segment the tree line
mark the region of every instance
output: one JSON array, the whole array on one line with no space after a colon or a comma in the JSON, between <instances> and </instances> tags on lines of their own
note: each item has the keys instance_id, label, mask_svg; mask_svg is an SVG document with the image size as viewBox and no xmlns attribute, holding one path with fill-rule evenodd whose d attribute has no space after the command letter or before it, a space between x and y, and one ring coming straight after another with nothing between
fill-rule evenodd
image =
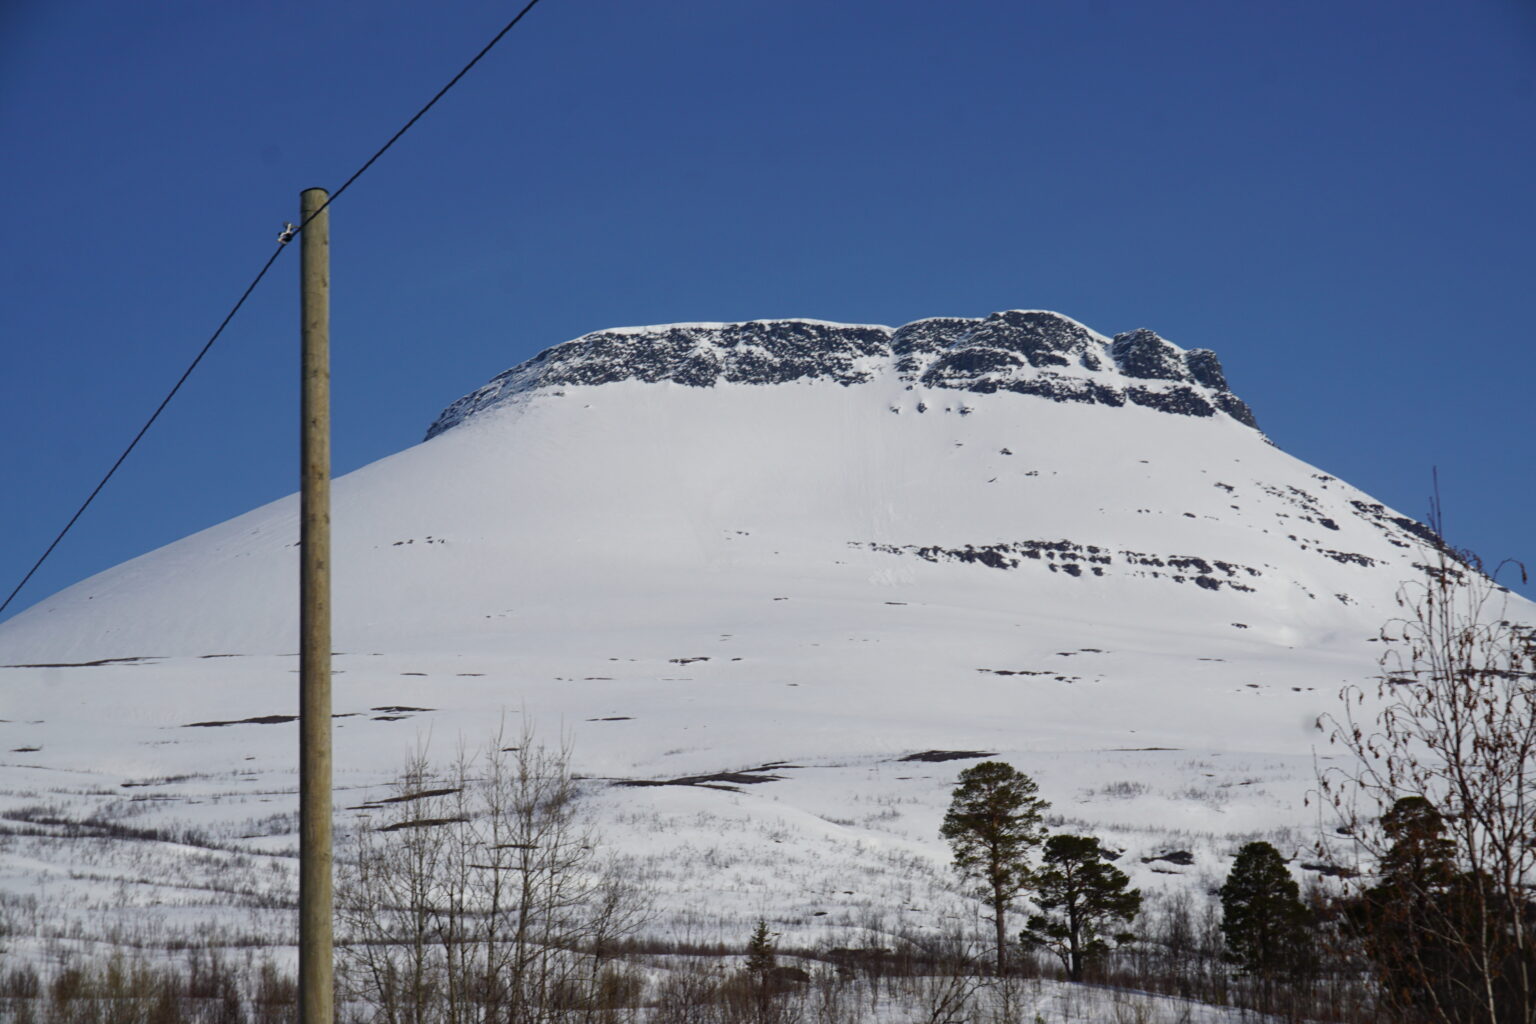
<instances>
[{"instance_id":1,"label":"tree line","mask_svg":"<svg viewBox=\"0 0 1536 1024\"><path fill-rule=\"evenodd\" d=\"M1046 836L1042 818L1049 807L1031 778L1004 762L987 760L962 771L940 831L953 850L954 866L989 911L993 928L995 973L1001 976L1015 969L1009 959L1027 951L1044 950L1058 960L1067 979L1078 981L1106 963L1114 950L1139 939L1130 927L1141 912L1143 897L1095 836L1064 834ZM1268 842L1256 841L1243 845L1219 894L1227 962L1265 981L1305 973L1313 958L1307 935L1309 912L1281 854ZM1038 907L1015 937L1009 935L1008 913L1022 896ZM1041 850L1038 867L1032 855Z\"/></svg>"},{"instance_id":2,"label":"tree line","mask_svg":"<svg viewBox=\"0 0 1536 1024\"><path fill-rule=\"evenodd\" d=\"M1262 1011L1294 1006L1326 977L1336 987L1340 977L1366 991L1372 1016L1415 1024L1536 1024L1536 629L1508 618L1508 594L1473 555L1440 542L1426 551L1423 577L1400 590L1401 616L1387 623L1377 639L1385 646L1374 696L1354 685L1340 692L1342 712L1318 724L1348 756L1318 777L1320 794L1339 819L1332 840L1319 839L1318 852L1346 882L1305 899L1277 849L1261 840L1242 846L1219 893L1222 957ZM1143 900L1093 836L1044 835L1043 813L1048 807L1033 781L1004 762L988 761L962 771L940 831L952 848L955 867L991 913L996 974L1007 973L1010 951L1047 950L1074 981L1091 969L1108 970L1112 952L1137 940L1131 929ZM1039 907L1016 935L1009 935L1006 914L1022 895Z\"/></svg>"}]
</instances>

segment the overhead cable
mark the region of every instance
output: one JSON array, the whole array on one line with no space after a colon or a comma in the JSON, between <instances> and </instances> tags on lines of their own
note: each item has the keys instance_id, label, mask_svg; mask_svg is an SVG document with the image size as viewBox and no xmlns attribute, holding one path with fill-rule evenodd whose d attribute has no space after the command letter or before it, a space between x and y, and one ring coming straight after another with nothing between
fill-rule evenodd
<instances>
[{"instance_id":1,"label":"overhead cable","mask_svg":"<svg viewBox=\"0 0 1536 1024\"><path fill-rule=\"evenodd\" d=\"M510 21L423 106L331 194L326 201L298 226L286 225L277 246L191 362L106 473L37 560L0 605L1 615L70 531L132 452L207 354L274 264L290 240L321 212L329 207L434 106L536 6L539 0L529 0Z\"/></svg>"}]
</instances>

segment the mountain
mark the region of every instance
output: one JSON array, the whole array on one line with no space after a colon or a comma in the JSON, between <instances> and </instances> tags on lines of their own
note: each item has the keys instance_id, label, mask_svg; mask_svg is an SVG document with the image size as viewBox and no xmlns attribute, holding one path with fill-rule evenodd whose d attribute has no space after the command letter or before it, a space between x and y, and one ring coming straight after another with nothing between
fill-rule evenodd
<instances>
[{"instance_id":1,"label":"mountain","mask_svg":"<svg viewBox=\"0 0 1536 1024\"><path fill-rule=\"evenodd\" d=\"M525 720L570 743L598 818L636 868L655 883L669 928L726 937L767 911L809 935L902 907L958 913L936 828L957 770L984 753L1004 757L1036 778L1063 826L1096 831L1143 886L1202 885L1223 872L1240 841L1260 833L1302 856L1317 822L1302 802L1326 739L1314 726L1344 683L1369 681L1400 585L1419 576L1435 537L1424 526L1274 446L1227 383L1214 352L1177 346L1144 329L1107 337L1055 312L1014 311L885 327L791 320L608 329L551 348L447 406L420 444L335 481L336 775L348 806L363 806L417 744L442 758ZM271 907L292 885L297 504L290 496L71 586L0 626L9 818L35 831L0 849L0 892L46 894L50 921L86 920L107 890L127 907L176 906L179 919L278 929ZM1511 615L1536 622L1531 604L1510 594ZM195 826L192 845L166 841Z\"/></svg>"}]
</instances>

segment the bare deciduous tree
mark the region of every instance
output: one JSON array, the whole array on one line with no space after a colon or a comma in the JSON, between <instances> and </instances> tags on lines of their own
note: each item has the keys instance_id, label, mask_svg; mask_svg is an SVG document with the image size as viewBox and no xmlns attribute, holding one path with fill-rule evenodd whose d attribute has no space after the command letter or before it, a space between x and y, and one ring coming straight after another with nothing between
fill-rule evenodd
<instances>
[{"instance_id":1,"label":"bare deciduous tree","mask_svg":"<svg viewBox=\"0 0 1536 1024\"><path fill-rule=\"evenodd\" d=\"M1398 893L1396 905L1416 907L1412 917L1395 922L1394 970L1420 973L1417 982L1405 986L1403 977L1383 978L1387 999L1421 1004L1404 1010L1405 1019L1536 1024L1536 782L1536 633L1507 617L1509 593L1484 573L1476 557L1441 544L1425 549L1424 577L1399 591L1403 614L1381 630L1385 651L1374 695L1356 685L1343 689L1344 712L1320 722L1350 756L1348 765L1323 772L1320 785L1365 859L1389 867L1406 856L1404 814L1415 806L1443 837L1451 872L1391 870L1392 884L1416 889ZM1385 924L1366 920L1365 927L1380 930Z\"/></svg>"},{"instance_id":2,"label":"bare deciduous tree","mask_svg":"<svg viewBox=\"0 0 1536 1024\"><path fill-rule=\"evenodd\" d=\"M578 786L569 769L569 750L544 748L526 728L513 746L497 735L478 755L462 748L452 768L438 772L421 753L409 760L390 797L373 803L359 825L355 860L343 871L338 908L352 997L370 1006L386 1024L532 1024L558 1018L593 1020L614 940L638 926L644 903L601 861L594 834L578 810Z\"/></svg>"}]
</instances>

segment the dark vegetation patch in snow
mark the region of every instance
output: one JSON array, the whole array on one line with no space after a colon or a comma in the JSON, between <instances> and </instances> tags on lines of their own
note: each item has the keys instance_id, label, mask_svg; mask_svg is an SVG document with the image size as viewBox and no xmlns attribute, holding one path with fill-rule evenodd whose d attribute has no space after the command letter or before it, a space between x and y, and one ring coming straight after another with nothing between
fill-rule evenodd
<instances>
[{"instance_id":1,"label":"dark vegetation patch in snow","mask_svg":"<svg viewBox=\"0 0 1536 1024\"><path fill-rule=\"evenodd\" d=\"M942 750L934 749L907 755L897 759L900 762L927 762L934 763L965 759L976 759L995 756L996 752L965 750Z\"/></svg>"},{"instance_id":2,"label":"dark vegetation patch in snow","mask_svg":"<svg viewBox=\"0 0 1536 1024\"><path fill-rule=\"evenodd\" d=\"M468 818L461 816L453 817L425 818L393 823L374 830L380 832L391 832L409 829L432 827L467 822Z\"/></svg>"},{"instance_id":3,"label":"dark vegetation patch in snow","mask_svg":"<svg viewBox=\"0 0 1536 1024\"><path fill-rule=\"evenodd\" d=\"M111 839L168 843L214 849L211 839L199 830L188 828L176 829L130 826L118 822L94 817L83 819L67 818L41 806L14 808L0 817L0 835L68 839Z\"/></svg>"},{"instance_id":4,"label":"dark vegetation patch in snow","mask_svg":"<svg viewBox=\"0 0 1536 1024\"><path fill-rule=\"evenodd\" d=\"M417 791L370 801L355 806L349 809L356 810L379 808L388 805L411 802L418 800L451 795L461 792L461 787L449 787Z\"/></svg>"},{"instance_id":5,"label":"dark vegetation patch in snow","mask_svg":"<svg viewBox=\"0 0 1536 1024\"><path fill-rule=\"evenodd\" d=\"M785 776L774 773L780 770L797 768L801 766L780 762L775 762L754 768L678 777L664 780L620 779L611 780L611 785L618 787L631 787L686 786L715 789L740 793L740 785L751 785L783 780Z\"/></svg>"},{"instance_id":6,"label":"dark vegetation patch in snow","mask_svg":"<svg viewBox=\"0 0 1536 1024\"><path fill-rule=\"evenodd\" d=\"M1148 857L1141 858L1142 863L1151 864L1155 862L1165 862L1181 866L1191 866L1194 862L1194 854L1187 850L1174 850Z\"/></svg>"},{"instance_id":7,"label":"dark vegetation patch in snow","mask_svg":"<svg viewBox=\"0 0 1536 1024\"><path fill-rule=\"evenodd\" d=\"M158 656L132 656L128 657L106 658L83 662L73 663L47 663L13 664L0 666L0 668L35 669L84 667L95 667L119 664L132 664L154 660L160 660Z\"/></svg>"},{"instance_id":8,"label":"dark vegetation patch in snow","mask_svg":"<svg viewBox=\"0 0 1536 1024\"><path fill-rule=\"evenodd\" d=\"M227 722L187 722L182 729L220 729L230 725L285 725L290 722L298 722L298 715L256 715L251 718L233 718ZM339 711L329 717L336 718L356 718L360 712L352 711ZM406 708L406 711L432 711L432 708ZM373 711L396 711L392 708L373 708Z\"/></svg>"},{"instance_id":9,"label":"dark vegetation patch in snow","mask_svg":"<svg viewBox=\"0 0 1536 1024\"><path fill-rule=\"evenodd\" d=\"M120 788L131 788L154 787L179 783L192 780L195 776L188 774L181 774L177 775L163 776L147 779L120 783Z\"/></svg>"},{"instance_id":10,"label":"dark vegetation patch in snow","mask_svg":"<svg viewBox=\"0 0 1536 1024\"><path fill-rule=\"evenodd\" d=\"M260 725L281 724L298 721L298 715L263 715L239 720L207 721L188 723L183 728L207 728L224 727L243 724L256 724Z\"/></svg>"}]
</instances>

